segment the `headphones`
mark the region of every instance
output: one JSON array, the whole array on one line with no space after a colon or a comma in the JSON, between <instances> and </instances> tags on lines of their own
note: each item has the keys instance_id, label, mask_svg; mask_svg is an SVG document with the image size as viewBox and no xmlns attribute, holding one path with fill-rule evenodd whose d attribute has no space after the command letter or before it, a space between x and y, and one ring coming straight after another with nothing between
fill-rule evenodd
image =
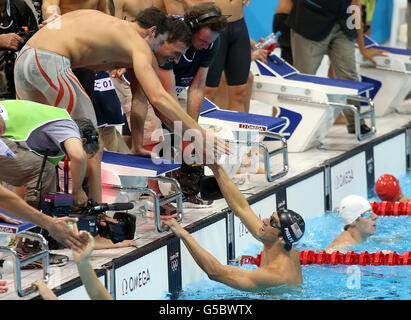
<instances>
[{"instance_id":1,"label":"headphones","mask_svg":"<svg viewBox=\"0 0 411 320\"><path fill-rule=\"evenodd\" d=\"M214 11L207 13L202 15L198 17L192 17L185 20L185 21L189 26L192 29L190 30L194 30L197 28L198 24L204 21L214 17L218 17L222 16L221 13Z\"/></svg>"}]
</instances>

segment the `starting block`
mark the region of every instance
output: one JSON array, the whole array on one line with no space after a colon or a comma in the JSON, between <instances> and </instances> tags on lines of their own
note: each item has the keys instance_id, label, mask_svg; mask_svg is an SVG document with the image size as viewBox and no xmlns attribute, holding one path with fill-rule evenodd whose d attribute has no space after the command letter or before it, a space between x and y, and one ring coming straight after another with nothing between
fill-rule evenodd
<instances>
[{"instance_id":1,"label":"starting block","mask_svg":"<svg viewBox=\"0 0 411 320\"><path fill-rule=\"evenodd\" d=\"M37 253L33 254L22 259L20 259L16 251L6 246L0 246L0 252L11 256L13 263L14 281L15 289L19 296L24 297L34 292L38 289L32 285L30 287L23 289L22 286L21 267L38 260L42 260L43 280L46 284L48 282L50 274L49 273L49 255L48 244L42 235L28 231L36 225L23 221L23 223L18 225L0 222L0 234L15 235L39 242L41 246L41 250ZM0 208L0 212L14 219L21 220L14 217Z\"/></svg>"},{"instance_id":2,"label":"starting block","mask_svg":"<svg viewBox=\"0 0 411 320\"><path fill-rule=\"evenodd\" d=\"M131 192L139 194L148 194L154 198L154 212L156 219L156 227L159 233L164 231L161 226L160 213L160 206L167 203L176 202L177 210L177 221L181 222L183 216L182 201L182 193L180 185L175 179L167 177L161 176L162 175L180 168L181 164L168 160L161 164L154 164L153 159L130 154L123 154L112 152L104 151L101 164L102 168L102 179L103 197L117 197L119 193L123 194ZM147 186L149 179L172 184L176 191L172 194L160 199L156 193Z\"/></svg>"},{"instance_id":3,"label":"starting block","mask_svg":"<svg viewBox=\"0 0 411 320\"><path fill-rule=\"evenodd\" d=\"M217 127L229 129L233 131L234 135L237 139L229 142L237 143L249 147L253 146L258 147L260 151L264 156L264 165L267 181L271 182L284 176L288 173L288 154L287 141L282 135L278 133L286 124L286 119L256 114L239 112L235 111L223 110L206 98L205 97L198 122L202 127ZM263 139L279 140L281 144L279 148L269 151L266 145L263 142L241 141L239 131L257 131L259 136ZM279 154L283 155L282 171L271 176L270 159Z\"/></svg>"},{"instance_id":4,"label":"starting block","mask_svg":"<svg viewBox=\"0 0 411 320\"><path fill-rule=\"evenodd\" d=\"M286 126L280 131L288 140L288 151L293 152L302 152L318 144L326 135L329 129L334 123L339 113L344 109L354 111L356 139L360 141L370 137L375 134L375 118L373 101L369 96L374 87L372 83L361 82L331 78L320 77L301 73L282 59L273 53L268 56L267 64L257 60L252 62L251 70L255 76L254 80L252 98L269 106L269 113L275 108L277 117L286 119ZM360 134L360 120L369 118L371 125L371 132L367 134ZM359 111L351 101L361 104ZM362 113L363 108L368 109ZM251 109L250 112L257 113Z\"/></svg>"},{"instance_id":5,"label":"starting block","mask_svg":"<svg viewBox=\"0 0 411 320\"><path fill-rule=\"evenodd\" d=\"M405 98L411 90L411 50L381 46L368 36L364 34L364 43L366 48L373 48L387 51L384 56L374 56L376 66L369 61L364 59L357 48L357 59L359 66L359 72L366 81L372 81L381 87L377 92L372 93L372 97L375 105L375 114L378 118L394 111L405 113L411 113L411 105L402 109L401 106L404 102Z\"/></svg>"}]
</instances>

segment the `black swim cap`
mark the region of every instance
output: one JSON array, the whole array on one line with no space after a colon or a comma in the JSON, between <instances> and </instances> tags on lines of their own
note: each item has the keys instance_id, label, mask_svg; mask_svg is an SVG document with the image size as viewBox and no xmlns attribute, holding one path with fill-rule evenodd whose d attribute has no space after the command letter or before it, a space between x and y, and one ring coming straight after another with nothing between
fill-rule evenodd
<instances>
[{"instance_id":1,"label":"black swim cap","mask_svg":"<svg viewBox=\"0 0 411 320\"><path fill-rule=\"evenodd\" d=\"M287 209L281 209L277 211L277 212L281 225L281 231L283 238L286 243L288 248L291 248L292 244L298 241L303 237L305 229L305 223L302 217L297 213L291 210Z\"/></svg>"}]
</instances>

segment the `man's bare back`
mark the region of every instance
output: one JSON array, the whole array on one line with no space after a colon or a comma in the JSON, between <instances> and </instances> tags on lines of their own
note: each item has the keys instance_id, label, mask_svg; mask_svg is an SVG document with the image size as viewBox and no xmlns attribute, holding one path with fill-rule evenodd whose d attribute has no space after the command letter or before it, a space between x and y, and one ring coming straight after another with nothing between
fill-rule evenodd
<instances>
[{"instance_id":1,"label":"man's bare back","mask_svg":"<svg viewBox=\"0 0 411 320\"><path fill-rule=\"evenodd\" d=\"M83 9L90 9L99 10L103 12L107 12L107 7L110 0L44 0L42 5L43 11L43 19L45 20L54 14L58 14L62 15L69 12L76 10ZM61 12L55 12L55 7L52 6L58 6Z\"/></svg>"},{"instance_id":2,"label":"man's bare back","mask_svg":"<svg viewBox=\"0 0 411 320\"><path fill-rule=\"evenodd\" d=\"M129 21L134 20L136 15L141 11L154 5L152 0L117 0L114 2L115 12L115 17L122 19L128 20Z\"/></svg>"},{"instance_id":3,"label":"man's bare back","mask_svg":"<svg viewBox=\"0 0 411 320\"><path fill-rule=\"evenodd\" d=\"M151 50L144 39L137 32L137 25L105 14L95 10L79 10L70 12L50 23L40 30L31 38L27 44L36 49L40 49L50 51L69 58L73 68L85 67L96 70L108 70L119 67L133 67L132 60L133 47L150 57L152 56Z\"/></svg>"}]
</instances>

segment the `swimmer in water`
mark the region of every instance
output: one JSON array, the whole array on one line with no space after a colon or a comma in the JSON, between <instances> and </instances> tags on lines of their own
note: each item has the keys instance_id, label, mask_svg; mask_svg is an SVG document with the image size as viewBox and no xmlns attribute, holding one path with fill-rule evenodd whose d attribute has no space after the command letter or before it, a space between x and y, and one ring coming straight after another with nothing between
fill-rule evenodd
<instances>
[{"instance_id":1,"label":"swimmer in water","mask_svg":"<svg viewBox=\"0 0 411 320\"><path fill-rule=\"evenodd\" d=\"M375 190L377 195L382 201L401 202L411 202L411 197L405 197L402 192L398 179L392 175L388 174L384 174L378 178L375 184Z\"/></svg>"},{"instance_id":2,"label":"swimmer in water","mask_svg":"<svg viewBox=\"0 0 411 320\"><path fill-rule=\"evenodd\" d=\"M240 218L242 222L256 239L263 243L264 247L261 256L261 262L259 268L252 270L247 270L234 266L221 264L214 256L200 246L190 233L186 230L174 219L167 220L162 223L167 226L182 240L196 262L208 276L212 280L220 282L234 288L246 291L253 291L262 290L283 285L295 286L303 282L299 255L293 247L294 243L301 239L304 233L305 225L303 218L294 211L283 209L273 213L271 217L263 219L258 218L243 195L225 172L220 165L209 165L217 181L225 200L236 216Z\"/></svg>"},{"instance_id":3,"label":"swimmer in water","mask_svg":"<svg viewBox=\"0 0 411 320\"><path fill-rule=\"evenodd\" d=\"M357 195L350 195L342 199L339 210L339 214L345 225L343 232L327 246L325 250L329 253L335 251L346 252L350 246L361 243L376 233L376 224L377 216L373 211L369 201L362 197Z\"/></svg>"}]
</instances>

